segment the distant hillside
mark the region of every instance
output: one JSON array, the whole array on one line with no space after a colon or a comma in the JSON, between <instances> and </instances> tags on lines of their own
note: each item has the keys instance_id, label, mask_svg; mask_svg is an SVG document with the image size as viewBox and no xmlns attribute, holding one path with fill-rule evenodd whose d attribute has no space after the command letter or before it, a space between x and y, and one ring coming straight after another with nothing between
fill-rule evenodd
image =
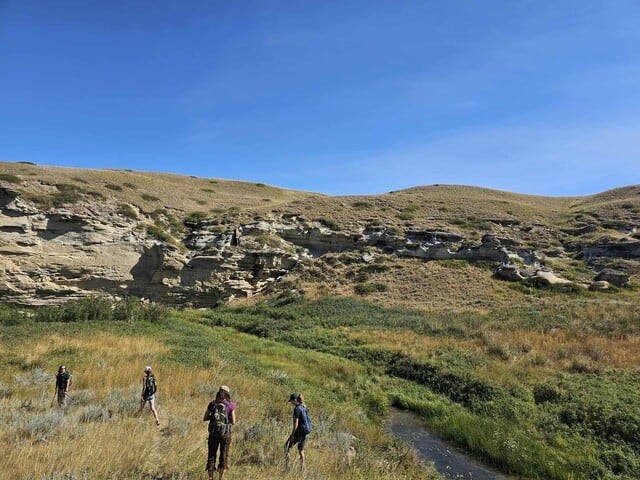
<instances>
[{"instance_id":1,"label":"distant hillside","mask_svg":"<svg viewBox=\"0 0 640 480\"><path fill-rule=\"evenodd\" d=\"M89 170L0 162L0 300L26 304L53 303L97 293L119 296L133 295L170 303L189 305L214 305L225 301L290 290L303 290L308 294L363 295L385 304L406 304L426 308L484 308L487 304L521 302L530 288L564 292L613 289L623 296L635 290L640 272L640 186L630 186L584 197L541 197L466 186L433 185L369 196L333 196L284 189L258 183L123 170Z\"/></svg>"}]
</instances>

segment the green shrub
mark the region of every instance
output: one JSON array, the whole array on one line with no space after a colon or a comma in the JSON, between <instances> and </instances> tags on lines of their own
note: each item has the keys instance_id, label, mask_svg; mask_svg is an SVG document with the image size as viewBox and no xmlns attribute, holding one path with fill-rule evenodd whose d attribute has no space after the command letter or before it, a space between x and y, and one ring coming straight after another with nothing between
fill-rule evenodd
<instances>
[{"instance_id":1,"label":"green shrub","mask_svg":"<svg viewBox=\"0 0 640 480\"><path fill-rule=\"evenodd\" d=\"M117 213L128 218L134 219L138 219L138 215L136 211L131 205L127 204L120 204L117 209Z\"/></svg>"},{"instance_id":2,"label":"green shrub","mask_svg":"<svg viewBox=\"0 0 640 480\"><path fill-rule=\"evenodd\" d=\"M187 223L192 223L196 224L210 219L209 215L205 212L201 211L195 211L190 213L185 217L184 222Z\"/></svg>"},{"instance_id":3,"label":"green shrub","mask_svg":"<svg viewBox=\"0 0 640 480\"><path fill-rule=\"evenodd\" d=\"M122 192L123 190L122 186L116 184L108 183L106 185L105 183L105 188L115 191Z\"/></svg>"},{"instance_id":4,"label":"green shrub","mask_svg":"<svg viewBox=\"0 0 640 480\"><path fill-rule=\"evenodd\" d=\"M406 221L415 219L416 215L414 213L408 212L400 212L397 214L397 218L401 220Z\"/></svg>"},{"instance_id":5,"label":"green shrub","mask_svg":"<svg viewBox=\"0 0 640 480\"><path fill-rule=\"evenodd\" d=\"M388 286L386 284L377 282L368 282L364 283L359 283L354 286L354 291L358 294L363 296L378 292L384 292L388 290Z\"/></svg>"},{"instance_id":6,"label":"green shrub","mask_svg":"<svg viewBox=\"0 0 640 480\"><path fill-rule=\"evenodd\" d=\"M22 180L17 176L12 174L2 173L0 173L0 181L3 181L11 183L21 183Z\"/></svg>"},{"instance_id":7,"label":"green shrub","mask_svg":"<svg viewBox=\"0 0 640 480\"><path fill-rule=\"evenodd\" d=\"M145 194L141 194L141 198L146 201L155 202L161 200L157 197L149 194L143 193Z\"/></svg>"},{"instance_id":8,"label":"green shrub","mask_svg":"<svg viewBox=\"0 0 640 480\"><path fill-rule=\"evenodd\" d=\"M148 225L146 229L148 235L160 241L169 243L173 243L174 241L173 237L161 226L157 225Z\"/></svg>"},{"instance_id":9,"label":"green shrub","mask_svg":"<svg viewBox=\"0 0 640 480\"><path fill-rule=\"evenodd\" d=\"M76 186L67 184L57 184L56 186L59 191L50 195L52 204L53 206L58 208L63 206L67 204L72 204L76 203L82 199L83 190Z\"/></svg>"},{"instance_id":10,"label":"green shrub","mask_svg":"<svg viewBox=\"0 0 640 480\"><path fill-rule=\"evenodd\" d=\"M371 202L365 201L357 201L353 203L352 206L357 209L369 209L373 207L373 205Z\"/></svg>"},{"instance_id":11,"label":"green shrub","mask_svg":"<svg viewBox=\"0 0 640 480\"><path fill-rule=\"evenodd\" d=\"M317 221L326 227L332 230L337 231L341 230L341 226L335 221L331 219L323 218L321 218L317 220Z\"/></svg>"},{"instance_id":12,"label":"green shrub","mask_svg":"<svg viewBox=\"0 0 640 480\"><path fill-rule=\"evenodd\" d=\"M99 321L138 321L163 322L168 316L168 310L163 306L156 304L144 304L137 299L130 297L120 300L111 300L100 297L91 297L68 302L64 305L51 307L41 307L35 310L34 320L38 322L76 322Z\"/></svg>"},{"instance_id":13,"label":"green shrub","mask_svg":"<svg viewBox=\"0 0 640 480\"><path fill-rule=\"evenodd\" d=\"M363 402L366 410L369 416L375 418L382 418L389 413L389 399L381 394L373 394L365 397Z\"/></svg>"}]
</instances>

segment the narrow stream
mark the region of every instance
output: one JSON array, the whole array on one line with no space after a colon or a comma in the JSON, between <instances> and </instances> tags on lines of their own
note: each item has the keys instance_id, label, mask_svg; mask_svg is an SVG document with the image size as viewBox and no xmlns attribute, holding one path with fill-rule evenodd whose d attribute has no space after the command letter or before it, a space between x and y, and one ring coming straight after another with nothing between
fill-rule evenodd
<instances>
[{"instance_id":1,"label":"narrow stream","mask_svg":"<svg viewBox=\"0 0 640 480\"><path fill-rule=\"evenodd\" d=\"M420 417L410 411L392 410L389 428L393 435L411 444L426 461L432 463L438 472L447 479L464 480L508 480L508 477L474 460L458 449L448 444L438 436L426 429Z\"/></svg>"}]
</instances>

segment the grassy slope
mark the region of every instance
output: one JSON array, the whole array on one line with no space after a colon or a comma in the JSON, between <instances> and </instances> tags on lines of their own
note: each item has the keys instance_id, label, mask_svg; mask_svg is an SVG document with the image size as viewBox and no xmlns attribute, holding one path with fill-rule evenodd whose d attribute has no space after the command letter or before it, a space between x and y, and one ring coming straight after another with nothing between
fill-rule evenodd
<instances>
[{"instance_id":1,"label":"grassy slope","mask_svg":"<svg viewBox=\"0 0 640 480\"><path fill-rule=\"evenodd\" d=\"M362 367L353 362L257 339L222 328L211 328L183 319L191 314L185 313L163 324L108 322L74 323L24 323L0 326L0 426L0 446L5 453L0 479L32 478L177 479L202 479L206 453L206 425L200 418L218 385L229 384L239 409L228 478L336 478L353 479L393 477L407 479L424 478L414 457L398 444L384 438L375 415L370 419L353 395L334 395L336 390L348 392L352 381L366 382ZM293 389L305 392L315 427L309 444L307 473L301 476L296 470L286 472L281 449L290 428L290 407L284 402ZM157 429L149 412L137 416L141 370L146 363L154 365L159 384L158 405L162 426ZM51 375L63 361L74 374L73 399L67 416L61 416L51 405L53 386ZM359 449L357 463L348 468L341 454L351 442Z\"/></svg>"},{"instance_id":2,"label":"grassy slope","mask_svg":"<svg viewBox=\"0 0 640 480\"><path fill-rule=\"evenodd\" d=\"M25 191L43 189L40 184L68 184L103 196L116 202L127 202L149 211L162 207L185 213L199 210L216 214L233 207L250 214L272 211L304 214L312 218L327 218L344 227L362 225L371 220L381 221L385 225L405 226L408 222L416 228L435 228L458 229L492 219L534 222L552 225L566 221L574 213L594 213L604 218L635 218L640 212L639 187L628 187L585 197L547 197L519 194L476 187L449 185L436 185L419 187L377 195L332 197L314 193L288 190L256 183L126 170L94 170L39 166L26 163L0 162L0 171L19 180L14 186ZM150 195L158 200L147 200Z\"/></svg>"},{"instance_id":3,"label":"grassy slope","mask_svg":"<svg viewBox=\"0 0 640 480\"><path fill-rule=\"evenodd\" d=\"M640 404L636 395L640 384L640 308L639 304L594 296L567 296L551 294L520 308L498 309L488 312L438 312L424 313L399 309L390 310L347 299L327 299L311 302L299 301L279 306L264 304L209 314L215 325L227 325L255 335L352 359L408 382L394 385L389 397L393 403L420 412L435 430L505 470L531 478L559 479L586 478L632 479L640 476Z\"/></svg>"}]
</instances>

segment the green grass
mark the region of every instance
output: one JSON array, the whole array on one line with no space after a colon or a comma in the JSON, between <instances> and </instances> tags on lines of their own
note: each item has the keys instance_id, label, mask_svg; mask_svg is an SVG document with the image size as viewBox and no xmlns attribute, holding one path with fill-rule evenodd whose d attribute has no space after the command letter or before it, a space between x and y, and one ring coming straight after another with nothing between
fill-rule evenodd
<instances>
[{"instance_id":1,"label":"green grass","mask_svg":"<svg viewBox=\"0 0 640 480\"><path fill-rule=\"evenodd\" d=\"M434 430L506 471L527 477L556 479L585 478L632 479L640 474L637 456L640 449L640 404L636 394L640 387L640 376L635 370L621 367L611 357L618 352L583 345L640 333L638 307L604 303L594 305L581 300L536 308L519 308L485 313L428 313L399 309L387 309L351 299L324 299L312 302L283 298L251 307L225 308L207 313L210 324L230 327L262 338L351 360L398 383L390 400L396 405L411 409L423 415ZM540 363L532 345L518 345L512 338L519 331L528 336L544 335L548 331L560 336L553 348L556 356ZM399 347L395 338L413 338L407 331L437 345L427 352ZM509 368L508 362L519 356L531 359ZM465 345L481 345L491 341L486 349L469 350ZM575 344L575 336L584 338Z\"/></svg>"},{"instance_id":2,"label":"green grass","mask_svg":"<svg viewBox=\"0 0 640 480\"><path fill-rule=\"evenodd\" d=\"M11 183L21 183L22 181L19 176L13 174L1 173L0 176L0 181L3 181Z\"/></svg>"}]
</instances>

